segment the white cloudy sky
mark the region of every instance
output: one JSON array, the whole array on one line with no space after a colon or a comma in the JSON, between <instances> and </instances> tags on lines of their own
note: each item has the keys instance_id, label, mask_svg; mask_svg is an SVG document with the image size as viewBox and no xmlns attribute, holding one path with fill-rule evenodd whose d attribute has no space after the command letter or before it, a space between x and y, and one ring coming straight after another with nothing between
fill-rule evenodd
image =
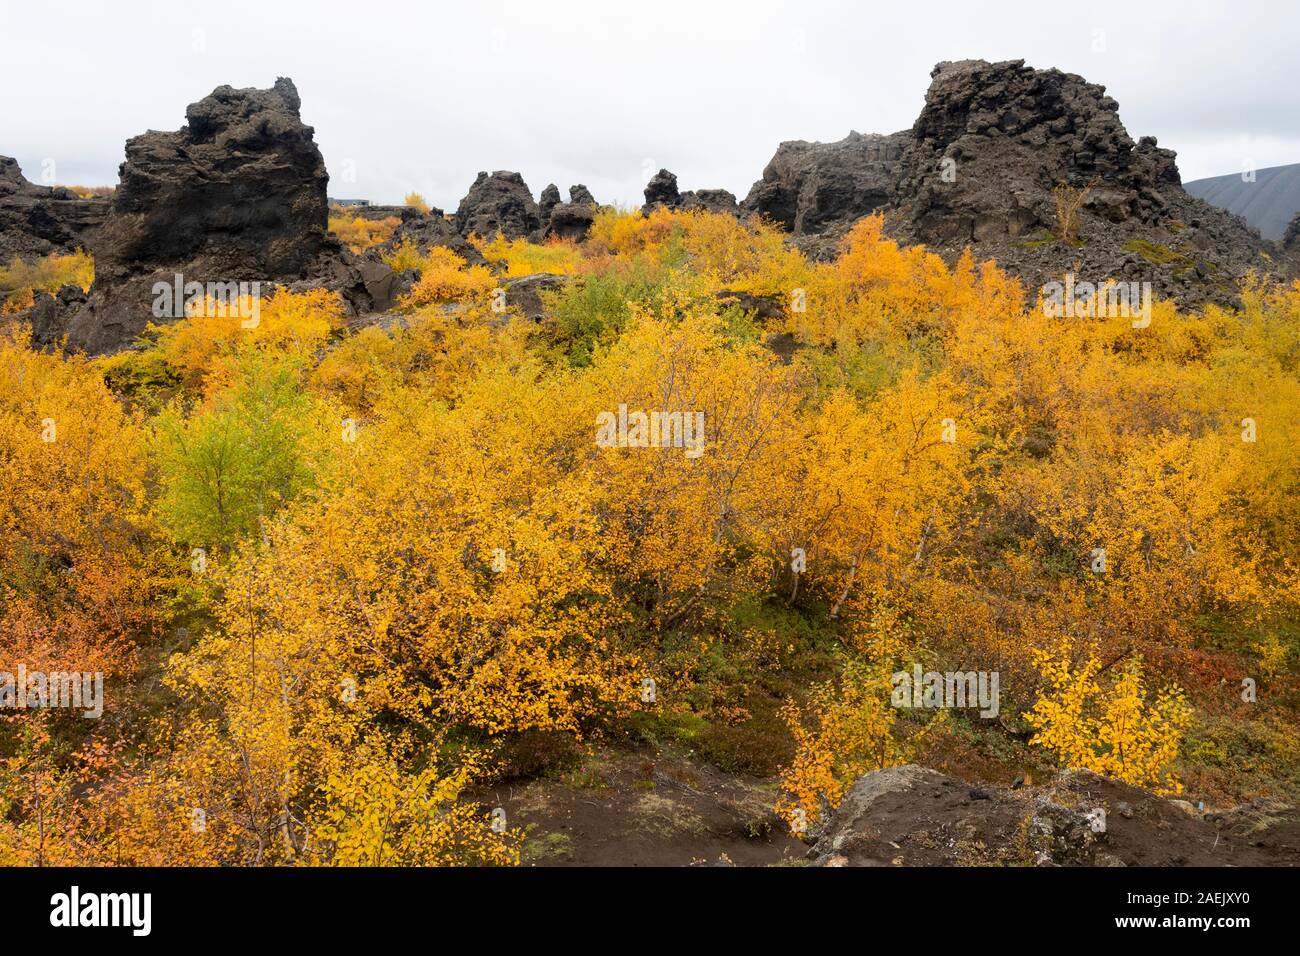
<instances>
[{"instance_id":1,"label":"white cloudy sky","mask_svg":"<svg viewBox=\"0 0 1300 956\"><path fill-rule=\"evenodd\" d=\"M921 106L933 64L943 59L1024 59L1035 67L1055 66L1108 86L1133 137L1150 134L1177 151L1184 180L1300 161L1300 83L1296 82L1300 11L1297 0L1133 0L1080 3L913 0L909 2L720 0L523 0L401 2L393 0L103 2L0 0L0 154L15 155L33 181L50 158L59 183L115 183L125 138L147 129L181 127L185 106L220 84L268 87L279 74L294 78L332 175L331 196L393 201L416 189L436 205L453 210L479 169L518 169L536 194L548 183L586 183L601 202L638 203L648 174L663 165L677 173L682 188L725 187L743 197L782 139L841 139L848 131L889 132L910 126Z\"/></svg>"}]
</instances>

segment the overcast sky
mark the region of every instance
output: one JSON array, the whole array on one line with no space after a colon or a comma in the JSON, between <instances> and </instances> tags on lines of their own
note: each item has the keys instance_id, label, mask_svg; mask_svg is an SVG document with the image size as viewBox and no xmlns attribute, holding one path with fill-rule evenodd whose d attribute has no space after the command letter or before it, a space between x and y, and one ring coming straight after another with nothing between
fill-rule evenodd
<instances>
[{"instance_id":1,"label":"overcast sky","mask_svg":"<svg viewBox=\"0 0 1300 956\"><path fill-rule=\"evenodd\" d=\"M0 153L16 156L30 180L39 181L47 159L61 184L115 184L125 138L146 130L182 127L185 107L220 85L268 87L279 74L295 80L331 174L330 196L398 203L410 189L452 211L479 170L517 169L537 195L548 182L588 184L599 201L638 204L645 180L662 165L677 173L682 188L724 187L743 198L782 139L836 140L850 131L887 132L910 127L922 105L932 66L943 59L1024 59L1032 66L1061 68L1107 86L1132 137L1155 134L1162 145L1176 150L1184 180L1300 161L1300 2L1293 0L1073 2L856 2L533 0L245 2L0 2Z\"/></svg>"}]
</instances>

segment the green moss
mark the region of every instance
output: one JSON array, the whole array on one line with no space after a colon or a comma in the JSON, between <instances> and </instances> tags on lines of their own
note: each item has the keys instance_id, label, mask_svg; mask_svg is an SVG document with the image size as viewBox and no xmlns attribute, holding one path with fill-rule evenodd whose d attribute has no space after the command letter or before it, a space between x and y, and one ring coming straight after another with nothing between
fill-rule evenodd
<instances>
[{"instance_id":1,"label":"green moss","mask_svg":"<svg viewBox=\"0 0 1300 956\"><path fill-rule=\"evenodd\" d=\"M525 863L536 863L568 857L571 853L571 840L567 834L552 832L541 834L535 837L530 834L536 824L529 824L529 832L521 850L521 860Z\"/></svg>"},{"instance_id":2,"label":"green moss","mask_svg":"<svg viewBox=\"0 0 1300 956\"><path fill-rule=\"evenodd\" d=\"M707 726L707 721L693 713L682 711L665 712L636 712L621 725L622 735L633 742L659 745L670 742L692 745Z\"/></svg>"},{"instance_id":3,"label":"green moss","mask_svg":"<svg viewBox=\"0 0 1300 956\"><path fill-rule=\"evenodd\" d=\"M1058 241L1057 237L1051 232L1045 232L1037 238L1024 240L1021 245L1026 248L1042 248L1050 246L1054 244Z\"/></svg>"},{"instance_id":4,"label":"green moss","mask_svg":"<svg viewBox=\"0 0 1300 956\"><path fill-rule=\"evenodd\" d=\"M1136 253L1149 262L1156 264L1167 264L1184 263L1188 260L1185 255L1167 246L1144 239L1131 239L1122 247L1126 251Z\"/></svg>"}]
</instances>

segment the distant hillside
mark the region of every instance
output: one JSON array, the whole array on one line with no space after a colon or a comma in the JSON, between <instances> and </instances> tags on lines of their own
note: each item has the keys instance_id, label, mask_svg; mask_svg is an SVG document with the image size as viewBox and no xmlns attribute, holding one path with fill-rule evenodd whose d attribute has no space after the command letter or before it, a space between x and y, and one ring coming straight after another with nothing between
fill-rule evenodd
<instances>
[{"instance_id":1,"label":"distant hillside","mask_svg":"<svg viewBox=\"0 0 1300 956\"><path fill-rule=\"evenodd\" d=\"M1237 173L1198 180L1184 184L1185 190L1192 195L1233 213L1240 215L1259 230L1264 239L1280 240L1288 223L1300 209L1300 163L1257 170L1254 182L1243 181L1241 174Z\"/></svg>"}]
</instances>

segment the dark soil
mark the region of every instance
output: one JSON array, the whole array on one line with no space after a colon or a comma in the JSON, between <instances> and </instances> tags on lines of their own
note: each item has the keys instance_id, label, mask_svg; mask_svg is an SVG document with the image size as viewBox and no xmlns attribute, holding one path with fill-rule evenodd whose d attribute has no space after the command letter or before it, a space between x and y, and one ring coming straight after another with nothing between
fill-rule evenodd
<instances>
[{"instance_id":1,"label":"dark soil","mask_svg":"<svg viewBox=\"0 0 1300 956\"><path fill-rule=\"evenodd\" d=\"M479 798L486 807L503 807L510 827L523 827L527 834L523 852L524 866L677 866L711 864L757 866L804 862L808 847L791 835L772 809L778 796L775 781L728 774L694 758L646 747L632 752L599 751L562 775L499 785Z\"/></svg>"},{"instance_id":2,"label":"dark soil","mask_svg":"<svg viewBox=\"0 0 1300 956\"><path fill-rule=\"evenodd\" d=\"M726 772L681 749L646 746L630 750L598 749L536 778L499 784L478 796L485 809L503 807L509 827L524 830L523 865L535 866L831 865L836 866L1294 866L1300 864L1300 809L1275 801L1257 801L1225 812L1201 813L1189 805L1086 772L1065 773L1042 785L1011 787L976 784L914 766L893 768L861 777L820 836L814 851L793 836L772 809L778 797L777 780ZM1094 833L1086 815L1104 810L1104 826Z\"/></svg>"}]
</instances>

